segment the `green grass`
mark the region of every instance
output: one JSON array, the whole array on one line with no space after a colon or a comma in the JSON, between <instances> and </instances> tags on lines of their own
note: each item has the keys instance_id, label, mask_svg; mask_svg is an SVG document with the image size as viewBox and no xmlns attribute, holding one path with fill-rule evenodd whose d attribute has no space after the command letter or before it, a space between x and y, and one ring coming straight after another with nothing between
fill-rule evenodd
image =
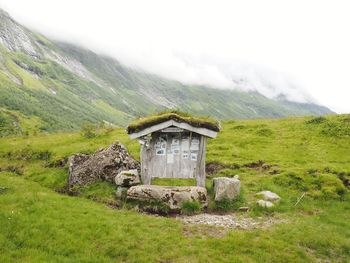
<instances>
[{"instance_id":1,"label":"green grass","mask_svg":"<svg viewBox=\"0 0 350 263\"><path fill-rule=\"evenodd\" d=\"M195 179L190 179L172 178L152 178L152 184L156 185L169 186L195 186L196 184L196 183Z\"/></svg>"},{"instance_id":2,"label":"green grass","mask_svg":"<svg viewBox=\"0 0 350 263\"><path fill-rule=\"evenodd\" d=\"M19 112L15 111L11 111L0 107L0 137L4 136L15 135L32 135L37 133L44 125L40 118L33 116L28 116L24 115Z\"/></svg>"},{"instance_id":3,"label":"green grass","mask_svg":"<svg viewBox=\"0 0 350 263\"><path fill-rule=\"evenodd\" d=\"M157 124L170 120L174 120L180 122L184 122L196 127L200 127L205 128L216 131L220 131L220 126L219 122L212 118L208 117L202 117L192 116L191 114L174 110L162 112L155 115L141 118L134 121L128 125L127 130L129 134L132 133L138 132L144 129Z\"/></svg>"},{"instance_id":4,"label":"green grass","mask_svg":"<svg viewBox=\"0 0 350 263\"><path fill-rule=\"evenodd\" d=\"M201 208L201 204L197 201L187 201L189 202L184 202L181 206L181 214L190 215L198 213L202 210Z\"/></svg>"},{"instance_id":5,"label":"green grass","mask_svg":"<svg viewBox=\"0 0 350 263\"><path fill-rule=\"evenodd\" d=\"M349 236L348 219L350 215L350 206L348 202L314 202L303 205L316 207L305 211L300 209L291 214L289 222L275 226L267 230L231 231L225 238L214 238L197 232L196 227L187 228L172 218L159 218L124 210L115 210L89 200L57 194L38 184L10 174L0 173L0 186L7 191L0 192L0 262L101 262L159 262L163 261L176 262L282 262L313 262L330 259L334 262L346 262L349 256ZM184 235L185 228L187 232L194 232L193 236ZM344 211L338 216L339 211Z\"/></svg>"},{"instance_id":6,"label":"green grass","mask_svg":"<svg viewBox=\"0 0 350 263\"><path fill-rule=\"evenodd\" d=\"M223 238L214 238L210 233L221 230L213 229L208 232L199 227L184 225L175 219L149 216L130 211L128 205L118 210L106 206L115 204L114 194L115 186L105 182L100 182L81 189L80 195L72 197L57 193L64 191L67 180L67 168L64 164L67 157L75 152L91 153L118 140L125 144L134 158L139 158L139 146L136 140L131 142L123 129L99 129L95 138L86 138L79 133L42 134L25 136L0 138L0 262L165 262L282 262L339 262L347 262L350 257L350 230L349 226L350 210L349 188L350 172L350 115L338 115L319 119L311 117L269 120L230 121L222 123L222 129L217 138L208 141L207 160L211 168L206 184L209 196L213 198L212 178L218 176L232 177L236 174L240 175L242 190L240 198L233 202L210 202L208 211L234 211L240 206L248 206L252 209L247 213L238 213L242 216L283 219L284 223L277 224L268 229L244 231L232 230ZM283 198L273 209L263 209L256 206L256 193L262 190L272 190ZM161 185L196 185L193 180L171 180L155 179L153 183ZM197 209L191 204L185 208L184 213L194 213ZM304 192L304 198L295 206L298 199Z\"/></svg>"}]
</instances>

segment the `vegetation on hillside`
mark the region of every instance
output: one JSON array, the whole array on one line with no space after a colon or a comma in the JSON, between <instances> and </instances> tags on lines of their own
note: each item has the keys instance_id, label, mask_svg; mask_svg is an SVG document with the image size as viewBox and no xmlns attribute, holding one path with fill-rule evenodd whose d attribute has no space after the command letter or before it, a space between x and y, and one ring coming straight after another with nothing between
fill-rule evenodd
<instances>
[{"instance_id":1,"label":"vegetation on hillside","mask_svg":"<svg viewBox=\"0 0 350 263\"><path fill-rule=\"evenodd\" d=\"M219 119L271 117L277 117L293 115L316 115L332 113L328 108L317 105L269 99L256 92L244 92L236 90L226 90L216 89L200 86L186 85L132 69L122 65L116 60L70 44L54 42L39 34L30 31L17 23L0 9L0 108L9 111L19 113L25 118L34 118L41 124L37 126L40 131L67 131L78 130L86 123L98 124L102 122L124 127L135 117L148 115L163 110L177 108L198 115L205 116L209 115ZM17 122L18 130L15 126L12 134L31 133L30 129L21 122ZM11 133L11 129L0 129L0 136L5 136ZM12 121L12 116L1 117L7 123Z\"/></svg>"},{"instance_id":2,"label":"vegetation on hillside","mask_svg":"<svg viewBox=\"0 0 350 263\"><path fill-rule=\"evenodd\" d=\"M58 261L73 262L80 261L103 262L123 261L136 262L280 262L282 258L284 262L346 262L350 256L350 230L349 226L350 210L349 188L350 176L350 115L339 116L294 118L267 120L230 121L222 123L222 130L216 139L209 140L207 153L208 191L212 195L212 178L218 176L232 176L239 174L242 186L242 194L237 202L210 203L210 210L233 211L242 205L251 207L251 212L239 214L243 216L283 219L283 223L278 223L267 229L258 229L246 231L231 230L223 237L221 228L216 228L184 225L175 219L149 216L126 210L129 206L116 210L99 203L115 206L115 186L103 181L84 188L76 198L63 195L67 179L67 168L65 164L68 156L77 152L90 153L117 140L125 144L134 157L139 158L139 144L135 141L130 141L123 129L97 129L93 138L85 137L80 133L41 134L30 136L0 138L0 262L23 261ZM255 206L256 193L261 190L270 190L279 194L283 199L272 209L262 209ZM183 213L198 213L196 204L186 204L183 208ZM194 184L193 180L185 181L180 184ZM160 180L153 180L158 184L170 183ZM305 193L303 199L296 205L297 201Z\"/></svg>"}]
</instances>

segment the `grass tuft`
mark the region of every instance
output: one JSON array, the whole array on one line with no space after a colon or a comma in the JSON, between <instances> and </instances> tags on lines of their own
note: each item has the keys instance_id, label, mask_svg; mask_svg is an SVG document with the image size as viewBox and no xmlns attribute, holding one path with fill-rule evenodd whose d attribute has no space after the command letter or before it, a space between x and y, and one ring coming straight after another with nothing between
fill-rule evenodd
<instances>
[{"instance_id":1,"label":"grass tuft","mask_svg":"<svg viewBox=\"0 0 350 263\"><path fill-rule=\"evenodd\" d=\"M195 201L190 201L188 202L184 202L181 206L181 213L187 215L192 215L200 212L201 210L201 204L199 202Z\"/></svg>"}]
</instances>

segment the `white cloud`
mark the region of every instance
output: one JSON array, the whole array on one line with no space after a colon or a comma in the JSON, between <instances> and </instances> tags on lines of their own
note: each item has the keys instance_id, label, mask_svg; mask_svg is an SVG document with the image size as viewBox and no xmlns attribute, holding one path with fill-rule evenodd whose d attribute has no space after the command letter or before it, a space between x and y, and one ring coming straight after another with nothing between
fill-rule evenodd
<instances>
[{"instance_id":1,"label":"white cloud","mask_svg":"<svg viewBox=\"0 0 350 263\"><path fill-rule=\"evenodd\" d=\"M7 10L16 20L49 36L79 44L101 53L112 55L127 65L141 68L147 71L189 83L204 84L220 87L228 87L255 88L264 94L271 97L278 96L281 90L291 98L298 101L310 100L309 94L320 103L326 105L339 112L350 112L349 94L350 82L347 71L350 67L350 40L347 32L350 21L348 1L297 0L291 1L266 0L226 1L174 1L158 0L138 1L78 0L72 1L64 0L56 1L34 0L0 0L0 6ZM242 82L237 83L237 79L249 79L249 84ZM236 84L232 84L232 78L236 79ZM301 91L300 87L304 87L305 91Z\"/></svg>"}]
</instances>

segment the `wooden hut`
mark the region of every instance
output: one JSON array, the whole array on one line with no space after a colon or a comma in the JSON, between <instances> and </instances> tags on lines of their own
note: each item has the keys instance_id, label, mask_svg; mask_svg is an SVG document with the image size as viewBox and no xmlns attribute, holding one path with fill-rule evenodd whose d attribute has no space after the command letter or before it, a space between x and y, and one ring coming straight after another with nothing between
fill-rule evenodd
<instances>
[{"instance_id":1,"label":"wooden hut","mask_svg":"<svg viewBox=\"0 0 350 263\"><path fill-rule=\"evenodd\" d=\"M140 119L132 123L128 126L127 131L131 139L139 139L141 146L141 179L144 184L151 184L152 178L195 178L197 182L197 186L205 187L205 166L206 146L207 138L215 138L220 129L220 125L217 121L207 118L196 118L183 114L172 112L170 113L165 113Z\"/></svg>"}]
</instances>

